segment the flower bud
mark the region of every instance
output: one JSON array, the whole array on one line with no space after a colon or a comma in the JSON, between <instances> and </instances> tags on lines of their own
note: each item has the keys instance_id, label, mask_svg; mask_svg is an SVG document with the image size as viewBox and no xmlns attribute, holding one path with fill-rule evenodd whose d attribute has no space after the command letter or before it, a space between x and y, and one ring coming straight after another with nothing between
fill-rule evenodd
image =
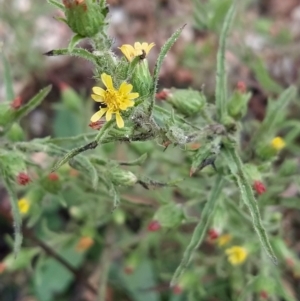
<instances>
[{"instance_id":1,"label":"flower bud","mask_svg":"<svg viewBox=\"0 0 300 301\"><path fill-rule=\"evenodd\" d=\"M94 241L91 237L87 236L82 236L84 237L81 237L76 246L76 251L81 252L87 251L94 243Z\"/></svg>"},{"instance_id":2,"label":"flower bud","mask_svg":"<svg viewBox=\"0 0 300 301\"><path fill-rule=\"evenodd\" d=\"M13 142L23 141L24 139L24 132L21 126L17 123L13 123L10 129L8 130L7 135L8 139Z\"/></svg>"},{"instance_id":3,"label":"flower bud","mask_svg":"<svg viewBox=\"0 0 300 301\"><path fill-rule=\"evenodd\" d=\"M53 172L48 175L48 179L51 181L58 181L59 179L59 177L57 173Z\"/></svg>"},{"instance_id":4,"label":"flower bud","mask_svg":"<svg viewBox=\"0 0 300 301\"><path fill-rule=\"evenodd\" d=\"M219 236L219 233L214 229L209 229L208 232L208 236L211 241L212 241L216 240Z\"/></svg>"},{"instance_id":5,"label":"flower bud","mask_svg":"<svg viewBox=\"0 0 300 301\"><path fill-rule=\"evenodd\" d=\"M266 188L264 184L260 181L255 181L253 185L254 190L256 191L258 195L260 195L266 192Z\"/></svg>"},{"instance_id":6,"label":"flower bud","mask_svg":"<svg viewBox=\"0 0 300 301\"><path fill-rule=\"evenodd\" d=\"M246 114L248 106L248 103L251 97L251 93L245 93L246 91L246 86L240 82L239 81L237 88L234 92L230 100L229 101L227 106L228 114L235 119L240 119Z\"/></svg>"},{"instance_id":7,"label":"flower bud","mask_svg":"<svg viewBox=\"0 0 300 301\"><path fill-rule=\"evenodd\" d=\"M109 169L108 172L112 181L115 185L128 186L132 186L136 183L138 179L137 178L132 172L119 168L115 167L116 168Z\"/></svg>"},{"instance_id":8,"label":"flower bud","mask_svg":"<svg viewBox=\"0 0 300 301\"><path fill-rule=\"evenodd\" d=\"M150 91L152 84L152 77L150 73L148 63L146 59L144 59L139 62L135 68L132 78L132 83L134 87L134 91L138 92L140 97L142 97L148 95Z\"/></svg>"},{"instance_id":9,"label":"flower bud","mask_svg":"<svg viewBox=\"0 0 300 301\"><path fill-rule=\"evenodd\" d=\"M22 98L19 96L15 98L11 103L11 108L16 110L20 108L22 104Z\"/></svg>"},{"instance_id":10,"label":"flower bud","mask_svg":"<svg viewBox=\"0 0 300 301\"><path fill-rule=\"evenodd\" d=\"M137 252L133 252L127 257L124 263L124 273L128 275L133 274L137 267L140 262L140 256Z\"/></svg>"},{"instance_id":11,"label":"flower bud","mask_svg":"<svg viewBox=\"0 0 300 301\"><path fill-rule=\"evenodd\" d=\"M118 225L122 225L124 224L126 219L126 215L124 211L120 209L118 209L113 212L113 217L112 215L114 222Z\"/></svg>"},{"instance_id":12,"label":"flower bud","mask_svg":"<svg viewBox=\"0 0 300 301\"><path fill-rule=\"evenodd\" d=\"M59 181L59 178L57 174L56 173L52 173L43 177L42 177L40 182L42 187L48 192L53 194L57 194L60 190L62 185L61 181Z\"/></svg>"},{"instance_id":13,"label":"flower bud","mask_svg":"<svg viewBox=\"0 0 300 301\"><path fill-rule=\"evenodd\" d=\"M201 92L192 90L184 89L172 89L166 100L167 100L167 102L171 103L176 110L182 114L186 116L192 116L198 113L202 110L203 110L206 104L206 99L205 95Z\"/></svg>"},{"instance_id":14,"label":"flower bud","mask_svg":"<svg viewBox=\"0 0 300 301\"><path fill-rule=\"evenodd\" d=\"M24 186L28 184L31 180L27 173L23 172L21 172L17 175L17 179L16 180L18 184Z\"/></svg>"},{"instance_id":15,"label":"flower bud","mask_svg":"<svg viewBox=\"0 0 300 301\"><path fill-rule=\"evenodd\" d=\"M181 205L172 203L165 205L161 206L155 214L153 219L159 223L161 227L171 228L176 227L180 225L184 218L183 210Z\"/></svg>"},{"instance_id":16,"label":"flower bud","mask_svg":"<svg viewBox=\"0 0 300 301\"><path fill-rule=\"evenodd\" d=\"M150 232L155 232L161 229L161 227L160 223L156 220L152 220L148 225L147 230Z\"/></svg>"},{"instance_id":17,"label":"flower bud","mask_svg":"<svg viewBox=\"0 0 300 301\"><path fill-rule=\"evenodd\" d=\"M174 295L181 295L183 291L183 289L180 285L176 284L173 288L172 291Z\"/></svg>"},{"instance_id":18,"label":"flower bud","mask_svg":"<svg viewBox=\"0 0 300 301\"><path fill-rule=\"evenodd\" d=\"M107 13L107 9L101 6L99 3L92 0L62 0L65 7L66 22L74 33L78 34L83 37L92 37L99 33L105 24L105 18Z\"/></svg>"}]
</instances>

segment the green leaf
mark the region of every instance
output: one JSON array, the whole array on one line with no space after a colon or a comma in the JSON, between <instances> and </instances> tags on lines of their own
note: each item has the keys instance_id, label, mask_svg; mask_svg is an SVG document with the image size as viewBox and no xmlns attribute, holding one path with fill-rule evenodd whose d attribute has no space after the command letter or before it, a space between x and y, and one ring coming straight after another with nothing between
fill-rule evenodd
<instances>
[{"instance_id":1,"label":"green leaf","mask_svg":"<svg viewBox=\"0 0 300 301\"><path fill-rule=\"evenodd\" d=\"M151 288L156 286L157 282L156 283L155 275L153 270L152 261L145 259L137 266L136 270L132 274L128 275L121 271L120 268L115 265L113 266L111 274L111 279L115 281L115 279L119 279L122 285L128 292L132 300L137 301L159 301L160 299L158 292L155 290L147 290L147 288Z\"/></svg>"},{"instance_id":2,"label":"green leaf","mask_svg":"<svg viewBox=\"0 0 300 301\"><path fill-rule=\"evenodd\" d=\"M262 141L263 136L267 136L272 135L276 128L277 123L280 118L279 117L284 111L287 106L296 96L297 91L296 87L292 86L282 92L279 97L277 101L275 101L269 102L266 115L258 131L254 136L253 139L253 143L257 141L258 142Z\"/></svg>"},{"instance_id":3,"label":"green leaf","mask_svg":"<svg viewBox=\"0 0 300 301\"><path fill-rule=\"evenodd\" d=\"M5 94L6 98L8 101L12 101L14 99L13 84L13 80L11 74L11 70L10 65L3 52L2 55L2 59L4 72L3 74L5 90Z\"/></svg>"},{"instance_id":4,"label":"green leaf","mask_svg":"<svg viewBox=\"0 0 300 301\"><path fill-rule=\"evenodd\" d=\"M69 55L79 57L87 60L91 62L96 65L97 65L97 61L95 56L90 52L84 49L80 48L75 48L70 52L68 48L64 48L62 49L58 49L49 51L43 54L49 56L50 56Z\"/></svg>"},{"instance_id":5,"label":"green leaf","mask_svg":"<svg viewBox=\"0 0 300 301\"><path fill-rule=\"evenodd\" d=\"M266 69L266 68L262 59L258 58L251 58L251 62L249 62L249 66L253 71L257 80L264 90L268 92L277 93L281 93L282 89L282 87L271 78L270 75Z\"/></svg>"},{"instance_id":6,"label":"green leaf","mask_svg":"<svg viewBox=\"0 0 300 301\"><path fill-rule=\"evenodd\" d=\"M155 93L156 93L159 76L160 70L164 59L167 53L176 41L180 35L185 26L184 24L183 26L176 31L167 41L162 47L155 66L154 70L153 81L153 85L150 92L151 98L152 96L151 102L149 108L149 112L151 116L152 112L155 102L155 97L156 99Z\"/></svg>"},{"instance_id":7,"label":"green leaf","mask_svg":"<svg viewBox=\"0 0 300 301\"><path fill-rule=\"evenodd\" d=\"M83 39L85 38L78 34L75 34L72 38L70 42L69 41L68 49L71 54L77 44Z\"/></svg>"},{"instance_id":8,"label":"green leaf","mask_svg":"<svg viewBox=\"0 0 300 301\"><path fill-rule=\"evenodd\" d=\"M274 253L271 245L269 241L268 235L263 225L260 214L258 205L253 193L253 190L251 185L248 181L245 173L243 164L239 156L236 151L231 145L227 144L223 149L223 153L226 160L229 168L231 172L235 177L241 194L242 199L249 210L251 214L254 229L258 235L259 239L267 254L276 265L277 263L277 259Z\"/></svg>"},{"instance_id":9,"label":"green leaf","mask_svg":"<svg viewBox=\"0 0 300 301\"><path fill-rule=\"evenodd\" d=\"M192 235L191 241L184 252L184 254L180 264L177 268L172 278L171 282L171 286L174 286L183 273L184 273L188 266L196 249L197 249L203 240L209 223L213 215L215 208L223 187L223 181L222 176L218 176L214 187L212 187L212 192L208 200L205 205L199 221Z\"/></svg>"},{"instance_id":10,"label":"green leaf","mask_svg":"<svg viewBox=\"0 0 300 301\"><path fill-rule=\"evenodd\" d=\"M39 263L34 274L34 282L35 290L39 301L49 301L53 300L54 296L59 293L63 292L68 286L74 278L74 275L59 262L52 258L48 258L40 262ZM84 258L84 254L76 251L74 246L67 248L59 250L59 254L66 260L75 268L79 266L83 262Z\"/></svg>"},{"instance_id":11,"label":"green leaf","mask_svg":"<svg viewBox=\"0 0 300 301\"><path fill-rule=\"evenodd\" d=\"M217 55L217 68L216 85L216 89L215 93L216 97L216 104L218 116L218 121L222 121L227 114L227 79L225 67L225 61L226 41L230 27L234 17L235 11L235 1L228 11L226 15L223 27L221 33L219 41L219 49Z\"/></svg>"},{"instance_id":12,"label":"green leaf","mask_svg":"<svg viewBox=\"0 0 300 301\"><path fill-rule=\"evenodd\" d=\"M39 105L41 104L41 103L44 99L49 93L53 87L50 85L43 89L37 94L32 98L30 99L28 103L23 106L19 109L15 111L14 116L14 120L17 121L19 120L33 110Z\"/></svg>"},{"instance_id":13,"label":"green leaf","mask_svg":"<svg viewBox=\"0 0 300 301\"><path fill-rule=\"evenodd\" d=\"M54 6L59 9L65 10L65 9L64 5L59 2L55 0L47 0L48 3Z\"/></svg>"}]
</instances>

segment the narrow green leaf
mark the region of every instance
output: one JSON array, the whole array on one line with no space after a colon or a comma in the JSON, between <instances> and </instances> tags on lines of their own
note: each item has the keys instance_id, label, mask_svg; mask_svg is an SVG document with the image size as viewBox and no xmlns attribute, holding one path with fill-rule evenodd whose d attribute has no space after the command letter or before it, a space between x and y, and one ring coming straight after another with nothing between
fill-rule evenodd
<instances>
[{"instance_id":1,"label":"narrow green leaf","mask_svg":"<svg viewBox=\"0 0 300 301\"><path fill-rule=\"evenodd\" d=\"M48 3L54 6L59 9L65 10L65 8L63 4L55 0L47 0Z\"/></svg>"},{"instance_id":2,"label":"narrow green leaf","mask_svg":"<svg viewBox=\"0 0 300 301\"><path fill-rule=\"evenodd\" d=\"M152 113L155 102L155 93L156 93L159 76L160 70L164 59L167 53L176 41L180 35L185 25L184 25L176 31L167 41L162 47L155 66L154 70L153 81L153 85L150 92L151 97L152 97L149 109L150 116Z\"/></svg>"},{"instance_id":3,"label":"narrow green leaf","mask_svg":"<svg viewBox=\"0 0 300 301\"><path fill-rule=\"evenodd\" d=\"M215 93L216 97L216 104L218 116L218 121L222 121L227 114L227 108L226 103L228 98L227 95L227 79L225 67L225 61L226 41L230 27L234 17L235 11L235 1L228 11L225 18L219 41L219 49L217 55L217 66L216 85L216 89Z\"/></svg>"},{"instance_id":4,"label":"narrow green leaf","mask_svg":"<svg viewBox=\"0 0 300 301\"><path fill-rule=\"evenodd\" d=\"M282 113L287 105L296 97L297 90L296 87L292 86L282 92L279 97L278 100L270 102L268 106L266 115L258 131L254 136L253 139L253 143L257 141L261 141L262 137L270 135L271 132L273 132L277 123L279 118L278 118Z\"/></svg>"},{"instance_id":5,"label":"narrow green leaf","mask_svg":"<svg viewBox=\"0 0 300 301\"><path fill-rule=\"evenodd\" d=\"M78 34L75 34L72 38L70 42L69 41L68 49L71 54L77 44L83 39L85 38Z\"/></svg>"},{"instance_id":6,"label":"narrow green leaf","mask_svg":"<svg viewBox=\"0 0 300 301\"><path fill-rule=\"evenodd\" d=\"M147 158L147 153L144 154L135 160L124 162L119 162L120 165L129 166L142 165L145 161Z\"/></svg>"},{"instance_id":7,"label":"narrow green leaf","mask_svg":"<svg viewBox=\"0 0 300 301\"><path fill-rule=\"evenodd\" d=\"M95 189L97 188L98 180L98 176L96 168L93 166L89 159L81 155L79 155L74 159L70 160L70 165L74 168L78 170L83 171L90 179L92 183L92 187Z\"/></svg>"},{"instance_id":8,"label":"narrow green leaf","mask_svg":"<svg viewBox=\"0 0 300 301\"><path fill-rule=\"evenodd\" d=\"M282 87L271 78L270 75L266 69L263 60L257 57L255 58L252 57L248 64L249 66L253 71L257 80L262 87L265 91L274 93L278 93L278 94L282 92Z\"/></svg>"},{"instance_id":9,"label":"narrow green leaf","mask_svg":"<svg viewBox=\"0 0 300 301\"><path fill-rule=\"evenodd\" d=\"M13 80L11 74L11 70L10 65L3 52L2 55L2 59L4 72L3 74L5 90L5 94L6 98L8 101L12 101L14 98L13 84Z\"/></svg>"},{"instance_id":10,"label":"narrow green leaf","mask_svg":"<svg viewBox=\"0 0 300 301\"><path fill-rule=\"evenodd\" d=\"M19 109L15 111L14 115L15 121L18 121L19 120L30 112L38 106L44 99L48 94L53 86L50 85L43 89L37 94L32 98L30 99L28 103L23 106Z\"/></svg>"},{"instance_id":11,"label":"narrow green leaf","mask_svg":"<svg viewBox=\"0 0 300 301\"><path fill-rule=\"evenodd\" d=\"M61 48L63 49L58 49L49 51L43 54L49 56L50 56L69 55L79 57L87 60L91 62L96 65L97 65L97 61L95 56L90 52L84 49L80 48L75 48L71 51L70 52L68 48Z\"/></svg>"},{"instance_id":12,"label":"narrow green leaf","mask_svg":"<svg viewBox=\"0 0 300 301\"><path fill-rule=\"evenodd\" d=\"M272 260L277 265L277 259L270 244L269 240L268 235L263 225L260 214L258 205L253 193L251 185L248 181L246 176L244 172L243 164L239 156L234 148L230 145L226 145L223 150L224 155L231 172L235 177L237 181L240 190L241 196L245 204L248 208L251 214L254 229L257 233L261 243L265 250L267 254Z\"/></svg>"},{"instance_id":13,"label":"narrow green leaf","mask_svg":"<svg viewBox=\"0 0 300 301\"><path fill-rule=\"evenodd\" d=\"M208 226L213 215L218 200L222 190L223 184L223 180L221 175L218 175L216 182L213 188L212 187L212 192L207 202L204 207L200 220L193 232L191 240L185 251L182 259L180 264L177 268L172 278L170 286L174 286L182 274L184 273L188 266L196 249L197 249L203 240Z\"/></svg>"}]
</instances>

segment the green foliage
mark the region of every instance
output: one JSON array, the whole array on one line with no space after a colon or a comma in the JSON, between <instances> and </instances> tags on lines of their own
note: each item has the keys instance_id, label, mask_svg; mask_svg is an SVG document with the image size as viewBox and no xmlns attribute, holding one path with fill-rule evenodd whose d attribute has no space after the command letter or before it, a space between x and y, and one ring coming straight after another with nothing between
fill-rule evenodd
<instances>
[{"instance_id":1,"label":"green foliage","mask_svg":"<svg viewBox=\"0 0 300 301\"><path fill-rule=\"evenodd\" d=\"M294 155L299 149L297 142L300 131L300 121L289 116L290 105L297 96L296 88L292 86L284 90L272 80L259 60L251 67L264 90L279 95L276 101L270 99L263 122L253 122L247 113L251 92L240 90L228 91L225 55L227 40L238 2L209 0L205 3L194 1L197 28L220 32L216 66L215 98L207 92L194 89L164 89L161 93L156 93L161 68L165 57L184 29L184 25L170 37L161 49L152 76L149 69L146 50L120 58L114 53L111 38L107 36L107 1L87 1L83 3L47 1L66 13L66 22L75 33L68 47L47 52L47 56L69 55L79 57L93 63L95 79L100 80L103 73L111 76L112 85L103 82L107 87L100 91L99 107L108 110L101 120L89 124L93 106L69 86L61 85L60 103L55 106L51 136L26 140L19 121L37 107L50 92L51 86L44 88L25 104L17 108L12 107L13 89L8 60L2 56L7 101L0 103L0 176L10 201L15 232L13 251L3 260L7 272L27 270L34 274L30 289L41 301L50 301L61 298L79 282L100 300L106 300L107 282L116 292L115 299L146 300L236 300L255 299L262 291L285 300L296 300L287 290L282 280L283 263L288 260L294 273L300 272L300 261L285 241L282 234L282 208L300 208L295 195L285 198L284 194L292 182L299 189L299 166ZM83 37L88 38L93 48L90 52L76 46ZM139 93L133 105L124 110L127 93ZM86 276L93 270L100 281L98 285L91 284ZM118 127L116 120L117 112L124 119L124 127ZM276 145L273 140L279 132L286 138ZM157 288L171 286L172 293L165 289L161 299ZM245 258L229 253L237 249L245 252ZM276 161L285 142L287 151L281 159ZM20 175L30 176L30 181L20 180ZM22 219L25 243L22 245ZM260 25L261 30L266 30L268 23ZM20 205L21 198L29 208ZM92 129L87 131L88 123Z\"/></svg>"}]
</instances>

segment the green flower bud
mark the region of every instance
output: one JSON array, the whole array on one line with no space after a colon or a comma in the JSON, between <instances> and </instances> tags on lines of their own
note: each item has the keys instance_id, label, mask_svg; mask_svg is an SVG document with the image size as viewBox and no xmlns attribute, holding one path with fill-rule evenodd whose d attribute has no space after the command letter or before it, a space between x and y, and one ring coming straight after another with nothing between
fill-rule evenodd
<instances>
[{"instance_id":1,"label":"green flower bud","mask_svg":"<svg viewBox=\"0 0 300 301\"><path fill-rule=\"evenodd\" d=\"M137 181L138 180L136 176L131 172L120 168L115 167L113 168L108 170L111 180L115 185L126 186L133 186Z\"/></svg>"},{"instance_id":2,"label":"green flower bud","mask_svg":"<svg viewBox=\"0 0 300 301\"><path fill-rule=\"evenodd\" d=\"M11 107L11 103L7 102L3 102L5 103L0 103L0 126L1 128L5 128L8 124L12 122L14 118L14 112L12 108Z\"/></svg>"},{"instance_id":3,"label":"green flower bud","mask_svg":"<svg viewBox=\"0 0 300 301\"><path fill-rule=\"evenodd\" d=\"M248 163L244 165L244 170L250 181L256 181L254 180L261 181L262 179L262 177L260 172L256 166L252 164Z\"/></svg>"},{"instance_id":4,"label":"green flower bud","mask_svg":"<svg viewBox=\"0 0 300 301\"><path fill-rule=\"evenodd\" d=\"M113 218L114 222L118 225L123 225L126 219L126 215L124 211L120 209L118 209L113 212Z\"/></svg>"},{"instance_id":5,"label":"green flower bud","mask_svg":"<svg viewBox=\"0 0 300 301\"><path fill-rule=\"evenodd\" d=\"M13 123L11 127L7 133L7 135L8 139L14 142L16 142L24 140L24 132L21 126L17 123Z\"/></svg>"},{"instance_id":6,"label":"green flower bud","mask_svg":"<svg viewBox=\"0 0 300 301\"><path fill-rule=\"evenodd\" d=\"M79 220L77 221L83 220L84 216L85 216L84 212L80 207L76 206L72 206L69 210L70 215L76 220Z\"/></svg>"},{"instance_id":7,"label":"green flower bud","mask_svg":"<svg viewBox=\"0 0 300 301\"><path fill-rule=\"evenodd\" d=\"M175 126L170 126L166 135L170 140L172 143L181 144L186 144L187 142L187 136L186 136L184 131L180 128Z\"/></svg>"},{"instance_id":8,"label":"green flower bud","mask_svg":"<svg viewBox=\"0 0 300 301\"><path fill-rule=\"evenodd\" d=\"M168 204L160 207L153 217L153 220L155 220L163 227L171 228L176 227L180 225L184 218L182 207L180 204L175 204L171 203L173 204Z\"/></svg>"},{"instance_id":9,"label":"green flower bud","mask_svg":"<svg viewBox=\"0 0 300 301\"><path fill-rule=\"evenodd\" d=\"M228 110L228 114L235 119L240 119L245 115L247 111L248 103L251 97L251 93L250 92L245 94L237 90L237 91L234 92L231 98L228 103L227 110Z\"/></svg>"},{"instance_id":10,"label":"green flower bud","mask_svg":"<svg viewBox=\"0 0 300 301\"><path fill-rule=\"evenodd\" d=\"M78 34L83 37L92 37L102 30L101 29L105 24L105 17L107 13L107 8L102 7L98 2L91 0L62 0L65 7L66 22L74 33Z\"/></svg>"},{"instance_id":11,"label":"green flower bud","mask_svg":"<svg viewBox=\"0 0 300 301\"><path fill-rule=\"evenodd\" d=\"M191 116L196 114L203 110L206 104L206 98L204 94L202 92L196 91L189 89L190 90L184 89L172 89L168 95L166 100L173 105L173 107L177 110L182 114L187 116Z\"/></svg>"},{"instance_id":12,"label":"green flower bud","mask_svg":"<svg viewBox=\"0 0 300 301\"><path fill-rule=\"evenodd\" d=\"M259 157L264 160L268 160L274 158L277 154L278 153L276 149L272 147L271 143L267 143L264 139L262 142L258 143L257 147L256 148L256 152Z\"/></svg>"},{"instance_id":13,"label":"green flower bud","mask_svg":"<svg viewBox=\"0 0 300 301\"><path fill-rule=\"evenodd\" d=\"M142 59L144 60L139 61L136 66L132 77L132 83L134 87L134 91L139 93L140 98L141 97L146 96L149 94L152 84L152 77L150 73L148 65L148 61L146 59Z\"/></svg>"},{"instance_id":14,"label":"green flower bud","mask_svg":"<svg viewBox=\"0 0 300 301\"><path fill-rule=\"evenodd\" d=\"M26 170L26 165L24 160L22 156L15 152L9 152L1 151L0 158L0 168L8 171L5 173L13 178L17 177L20 173L24 173Z\"/></svg>"},{"instance_id":15,"label":"green flower bud","mask_svg":"<svg viewBox=\"0 0 300 301\"><path fill-rule=\"evenodd\" d=\"M42 178L40 182L41 186L48 192L52 194L56 194L61 190L62 184L57 174L56 173L52 173Z\"/></svg>"}]
</instances>

